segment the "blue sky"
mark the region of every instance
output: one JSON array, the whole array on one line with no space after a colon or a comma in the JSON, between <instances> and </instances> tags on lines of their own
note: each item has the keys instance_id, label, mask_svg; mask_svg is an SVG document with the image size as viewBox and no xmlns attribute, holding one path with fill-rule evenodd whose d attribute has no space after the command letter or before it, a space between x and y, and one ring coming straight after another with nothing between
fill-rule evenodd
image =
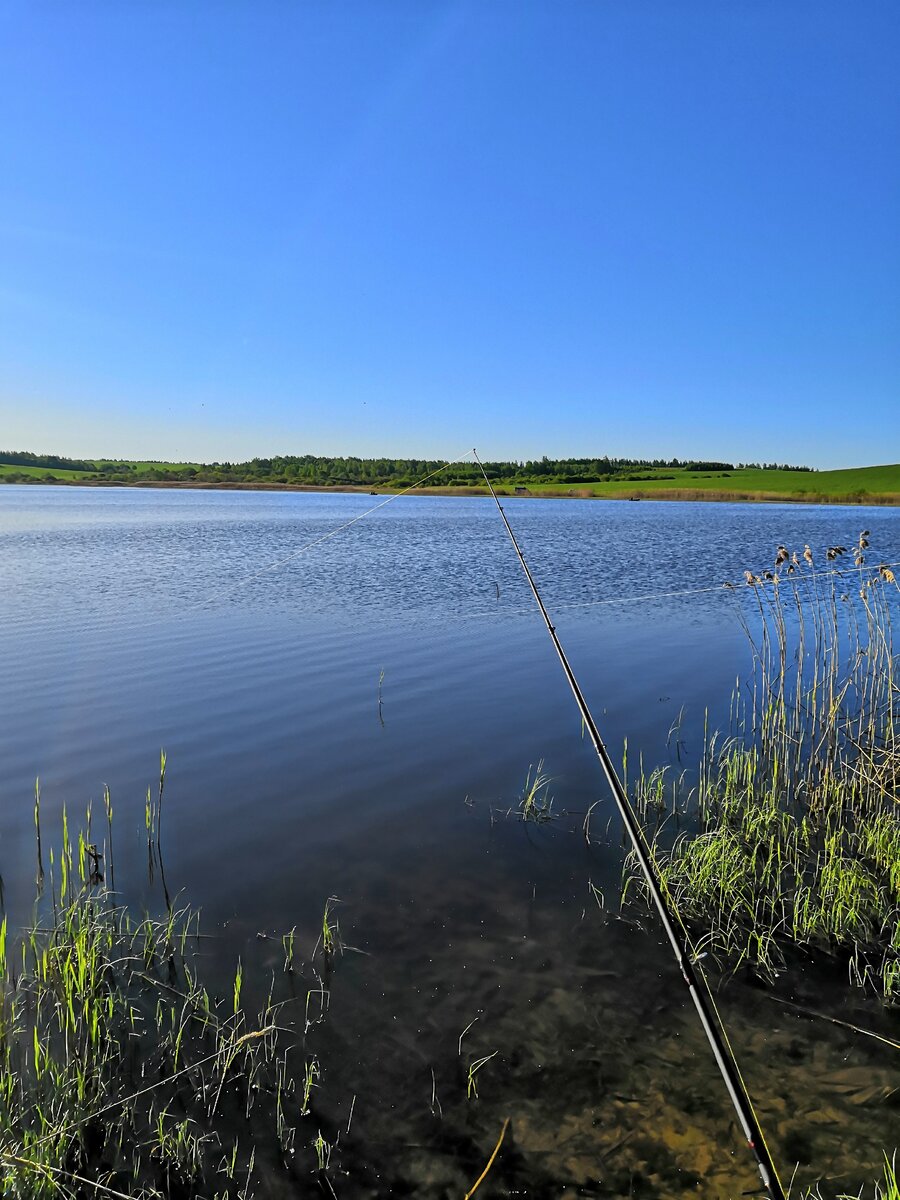
<instances>
[{"instance_id":1,"label":"blue sky","mask_svg":"<svg viewBox=\"0 0 900 1200\"><path fill-rule=\"evenodd\" d=\"M900 108L896 75L900 12L897 1L689 0L298 2L0 2L0 447L83 455L218 460L282 453L452 457L474 445L488 458L599 454L789 460L824 467L900 460Z\"/></svg>"}]
</instances>

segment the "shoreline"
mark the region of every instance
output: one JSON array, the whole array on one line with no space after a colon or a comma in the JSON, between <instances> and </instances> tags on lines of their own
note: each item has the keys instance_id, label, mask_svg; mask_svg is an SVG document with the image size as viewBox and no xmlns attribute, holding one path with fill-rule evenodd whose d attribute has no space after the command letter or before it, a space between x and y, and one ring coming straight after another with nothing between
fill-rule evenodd
<instances>
[{"instance_id":1,"label":"shoreline","mask_svg":"<svg viewBox=\"0 0 900 1200\"><path fill-rule=\"evenodd\" d=\"M850 506L900 507L900 493L845 494L841 495L733 491L706 489L632 489L608 495L598 495L585 486L534 491L516 491L514 486L501 484L495 487L497 495L506 498L533 500L547 499L637 501L672 501L714 503L769 503ZM318 493L354 493L388 497L398 495L408 489L374 487L370 485L338 484L299 484L277 482L141 480L130 482L101 480L35 479L31 481L16 480L11 486L81 487L96 488L199 490L210 491L272 491ZM409 490L409 494L442 496L451 498L486 497L490 494L486 487L436 487Z\"/></svg>"}]
</instances>

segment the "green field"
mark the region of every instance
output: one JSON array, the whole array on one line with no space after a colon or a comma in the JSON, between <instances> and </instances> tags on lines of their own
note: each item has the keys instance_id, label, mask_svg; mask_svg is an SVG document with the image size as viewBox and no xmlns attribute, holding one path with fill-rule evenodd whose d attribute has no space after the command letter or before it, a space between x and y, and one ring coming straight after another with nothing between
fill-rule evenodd
<instances>
[{"instance_id":1,"label":"green field","mask_svg":"<svg viewBox=\"0 0 900 1200\"><path fill-rule=\"evenodd\" d=\"M85 473L81 471L69 470L58 468L34 467L23 465L12 466L0 463L0 478L11 475L15 476L24 475L39 481L45 480L50 475L57 479L76 481L85 479Z\"/></svg>"},{"instance_id":2,"label":"green field","mask_svg":"<svg viewBox=\"0 0 900 1200\"><path fill-rule=\"evenodd\" d=\"M181 463L168 463L126 460L103 460L99 459L94 461L95 471L87 471L53 467L0 464L0 481L9 476L27 476L29 480L45 481L49 482L62 481L89 483L97 482L94 477L102 471L104 467L118 467L124 465L138 475L154 469L169 471L181 471L187 468L197 469L201 464Z\"/></svg>"},{"instance_id":3,"label":"green field","mask_svg":"<svg viewBox=\"0 0 900 1200\"><path fill-rule=\"evenodd\" d=\"M617 477L597 482L540 482L532 478L514 478L509 472L516 464L504 464L505 472L492 472L494 485L500 494L579 498L775 501L900 504L900 464L822 471L746 468L697 470L680 467L639 466L617 472ZM394 491L405 486L407 480L399 479L356 483L338 475L332 479L307 480L263 470L250 473L196 463L174 463L116 460L92 460L92 470L0 464L0 482L116 483L120 485L277 487L310 486L323 489L353 486L362 490ZM440 474L429 482L428 491L454 495L478 494L486 490L473 474L471 486L442 486ZM423 472L415 470L409 479L421 478Z\"/></svg>"},{"instance_id":4,"label":"green field","mask_svg":"<svg viewBox=\"0 0 900 1200\"><path fill-rule=\"evenodd\" d=\"M802 502L866 502L900 504L900 464L816 472L746 469L737 469L727 472L698 472L665 468L634 472L640 479L579 484L568 488L555 484L533 484L528 487L528 494L590 496L610 498L791 500Z\"/></svg>"}]
</instances>

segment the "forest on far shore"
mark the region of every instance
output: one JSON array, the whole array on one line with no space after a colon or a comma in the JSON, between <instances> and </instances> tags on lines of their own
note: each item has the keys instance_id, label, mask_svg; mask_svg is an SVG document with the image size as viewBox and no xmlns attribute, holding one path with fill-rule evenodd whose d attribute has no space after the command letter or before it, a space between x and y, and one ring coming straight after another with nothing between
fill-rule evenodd
<instances>
[{"instance_id":1,"label":"forest on far shore","mask_svg":"<svg viewBox=\"0 0 900 1200\"><path fill-rule=\"evenodd\" d=\"M166 482L288 484L315 486L359 486L405 488L431 476L422 486L447 487L471 487L484 483L479 465L469 460L451 464L439 460L342 457L329 457L310 455L254 458L245 462L182 463L118 460L87 460L23 451L0 451L0 479L6 482L67 481L136 483L141 482ZM545 456L538 460L485 462L485 472L494 484L518 486L555 484L567 486L608 481L636 482L664 478L661 472L720 472L750 469L810 472L810 467L773 463L735 463L701 460L617 458L608 457L552 459Z\"/></svg>"}]
</instances>

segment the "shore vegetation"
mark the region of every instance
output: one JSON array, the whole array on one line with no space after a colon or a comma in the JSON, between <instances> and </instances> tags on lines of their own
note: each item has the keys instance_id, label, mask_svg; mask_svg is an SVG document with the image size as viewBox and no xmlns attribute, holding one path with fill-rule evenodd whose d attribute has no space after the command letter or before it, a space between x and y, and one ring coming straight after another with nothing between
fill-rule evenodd
<instances>
[{"instance_id":1,"label":"shore vegetation","mask_svg":"<svg viewBox=\"0 0 900 1200\"><path fill-rule=\"evenodd\" d=\"M656 869L675 906L694 931L698 953L708 953L730 970L749 969L771 983L792 956L827 956L839 961L852 983L877 993L888 1006L900 1002L900 691L891 630L899 586L890 567L865 565L869 539L864 532L853 549L833 548L855 564L823 581L795 566L785 548L778 548L779 572L747 573L752 615L742 617L753 651L753 675L736 686L732 703L732 728L724 734L707 731L694 786L683 796L661 768L639 778L635 793L648 830ZM631 863L625 891L643 886Z\"/></svg>"},{"instance_id":2,"label":"shore vegetation","mask_svg":"<svg viewBox=\"0 0 900 1200\"><path fill-rule=\"evenodd\" d=\"M600 457L591 458L485 462L486 473L498 494L528 497L712 500L772 500L817 503L900 504L900 464L822 471L784 463L733 463L721 461ZM434 494L481 495L487 491L478 465L467 461L450 464L440 460L305 456L255 458L245 462L181 463L115 460L80 460L22 451L0 451L0 482L132 486L173 486L269 489L394 491L409 488L428 475L422 489Z\"/></svg>"},{"instance_id":3,"label":"shore vegetation","mask_svg":"<svg viewBox=\"0 0 900 1200\"><path fill-rule=\"evenodd\" d=\"M313 1094L322 1070L312 1048L313 1030L326 1019L329 992L316 972L304 987L293 969L273 973L261 1001L246 999L241 962L234 968L232 985L216 998L201 977L199 919L190 909L169 906L162 917L136 916L103 879L107 869L111 878L111 805L105 845L92 842L90 811L83 832L71 836L64 809L61 847L56 853L41 846L39 799L35 802L39 889L34 923L20 936L0 922L0 1169L4 1196L24 1200L125 1195L140 1200L202 1196L250 1200L263 1180L282 1176L290 1187L333 1194L327 1175L336 1143L325 1139ZM162 871L152 830L147 844Z\"/></svg>"}]
</instances>

